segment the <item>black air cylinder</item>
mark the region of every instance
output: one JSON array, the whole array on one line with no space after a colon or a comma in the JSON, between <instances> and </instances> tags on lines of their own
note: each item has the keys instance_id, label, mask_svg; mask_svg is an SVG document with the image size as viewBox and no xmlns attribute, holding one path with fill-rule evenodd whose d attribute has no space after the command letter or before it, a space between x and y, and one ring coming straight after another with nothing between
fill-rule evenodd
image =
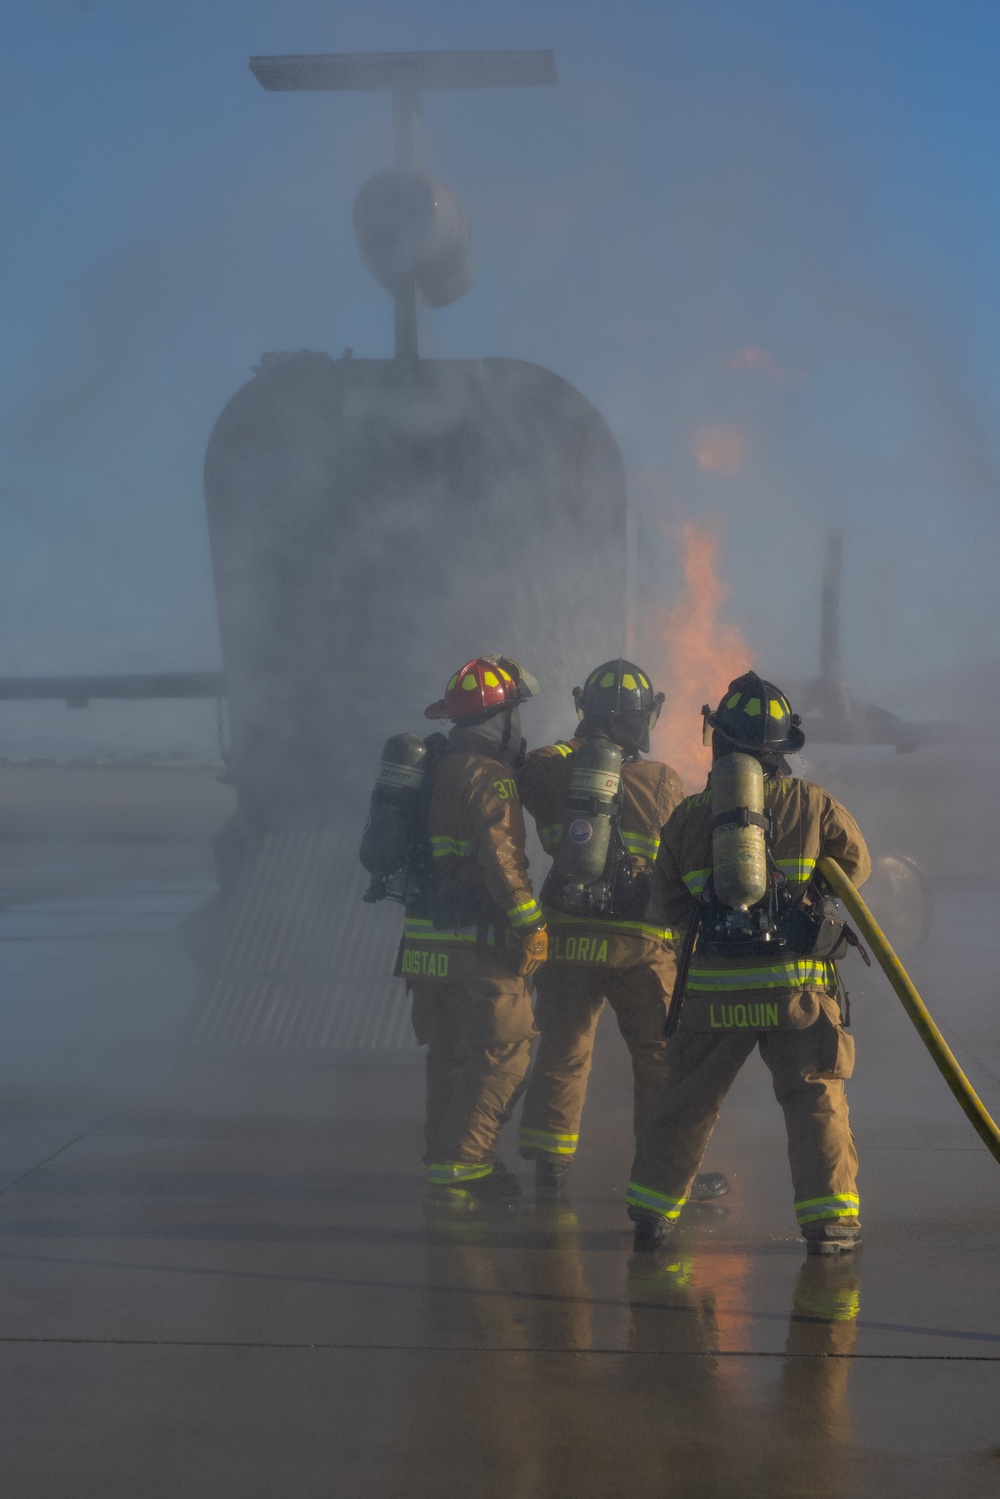
<instances>
[{"instance_id":1,"label":"black air cylinder","mask_svg":"<svg viewBox=\"0 0 1000 1499\"><path fill-rule=\"evenodd\" d=\"M411 844L428 753L425 743L414 734L404 733L391 737L385 744L374 789L371 798L368 818L361 840L359 860L371 875L389 877L404 867Z\"/></svg>"}]
</instances>

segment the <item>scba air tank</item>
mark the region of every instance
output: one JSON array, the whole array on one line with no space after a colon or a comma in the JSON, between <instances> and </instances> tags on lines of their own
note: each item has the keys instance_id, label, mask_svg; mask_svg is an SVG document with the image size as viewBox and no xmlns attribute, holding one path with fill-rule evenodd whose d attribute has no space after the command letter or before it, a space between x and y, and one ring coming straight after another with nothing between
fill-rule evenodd
<instances>
[{"instance_id":1,"label":"scba air tank","mask_svg":"<svg viewBox=\"0 0 1000 1499\"><path fill-rule=\"evenodd\" d=\"M584 741L570 759L570 786L565 807L562 836L554 856L556 867L567 883L583 887L601 879L606 869L621 780L622 750L605 737Z\"/></svg>"},{"instance_id":2,"label":"scba air tank","mask_svg":"<svg viewBox=\"0 0 1000 1499\"><path fill-rule=\"evenodd\" d=\"M428 755L427 745L418 737L406 732L392 737L385 743L360 848L360 862L372 876L390 877L404 867L411 847Z\"/></svg>"},{"instance_id":3,"label":"scba air tank","mask_svg":"<svg viewBox=\"0 0 1000 1499\"><path fill-rule=\"evenodd\" d=\"M712 876L715 895L722 904L738 910L745 910L761 901L767 893L767 852L764 811L764 779L761 765L753 756L732 752L715 761L712 767Z\"/></svg>"}]
</instances>

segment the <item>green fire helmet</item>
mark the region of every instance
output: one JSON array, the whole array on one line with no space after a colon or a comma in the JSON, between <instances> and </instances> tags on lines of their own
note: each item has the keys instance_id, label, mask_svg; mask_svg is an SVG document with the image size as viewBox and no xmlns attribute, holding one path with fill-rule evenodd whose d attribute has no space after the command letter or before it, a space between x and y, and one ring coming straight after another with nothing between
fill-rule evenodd
<instances>
[{"instance_id":1,"label":"green fire helmet","mask_svg":"<svg viewBox=\"0 0 1000 1499\"><path fill-rule=\"evenodd\" d=\"M635 664L623 658L617 658L599 666L588 675L582 688L573 688L573 695L580 718L588 724L602 729L613 740L630 750L645 751L649 749L649 733L658 718L665 694L654 692L647 674Z\"/></svg>"},{"instance_id":2,"label":"green fire helmet","mask_svg":"<svg viewBox=\"0 0 1000 1499\"><path fill-rule=\"evenodd\" d=\"M800 727L801 717L793 712L787 699L777 687L751 671L732 681L717 709L712 713L707 704L703 710L705 723L734 748L757 754L778 755L798 752L805 742L805 736Z\"/></svg>"}]
</instances>

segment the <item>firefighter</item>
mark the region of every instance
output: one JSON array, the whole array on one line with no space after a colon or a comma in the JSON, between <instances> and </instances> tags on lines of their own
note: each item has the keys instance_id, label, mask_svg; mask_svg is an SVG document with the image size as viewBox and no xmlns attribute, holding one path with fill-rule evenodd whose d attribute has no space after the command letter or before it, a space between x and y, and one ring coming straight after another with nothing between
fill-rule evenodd
<instances>
[{"instance_id":1,"label":"firefighter","mask_svg":"<svg viewBox=\"0 0 1000 1499\"><path fill-rule=\"evenodd\" d=\"M434 878L424 899L407 907L400 964L413 999L413 1024L418 1043L427 1046L425 1165L431 1186L501 1197L517 1196L517 1181L496 1158L497 1137L527 1071L534 1029L528 979L547 956L546 928L528 876L523 817L514 774L525 752L520 729L520 704L538 693L536 681L513 661L499 656L474 659L450 678L444 697L426 709L427 718L452 721L448 742L435 766L426 819Z\"/></svg>"},{"instance_id":2,"label":"firefighter","mask_svg":"<svg viewBox=\"0 0 1000 1499\"><path fill-rule=\"evenodd\" d=\"M721 759L733 753L753 758L763 770L763 814L749 812L745 822L771 828L767 838L769 909L778 913L768 939L758 932L757 947L781 942L762 954L744 940L743 955L724 956L725 937L706 939L714 906L712 787L683 801L666 825L656 863L648 920L697 933L676 1031L668 1048L665 1084L640 1135L627 1196L637 1248L652 1248L668 1239L685 1202L726 1093L751 1052L758 1046L785 1117L797 1220L810 1254L833 1254L856 1248L861 1241L856 1180L857 1158L848 1118L845 1083L853 1071L854 1043L843 1027L835 962L854 933L831 919L813 879L817 861L823 854L836 859L857 887L867 879L872 865L863 837L851 816L825 789L790 775L783 756L801 749L805 737L784 694L752 672L733 681L715 714L705 710L717 780L722 778Z\"/></svg>"},{"instance_id":3,"label":"firefighter","mask_svg":"<svg viewBox=\"0 0 1000 1499\"><path fill-rule=\"evenodd\" d=\"M520 1128L520 1154L536 1162L536 1183L543 1191L556 1189L568 1171L576 1150L598 1019L606 1001L610 1003L631 1056L634 1081L634 1129L639 1132L665 1077L664 1021L675 970L672 931L666 922L646 922L650 870L659 846L660 830L685 793L678 775L667 765L643 758L664 696L654 692L647 674L630 661L618 659L599 665L573 693L580 721L575 737L532 752L517 778L523 803L534 817L544 849L557 859L541 895L550 934L549 961L536 980L535 1020L541 1036L528 1087ZM567 908L558 859L574 757L582 746L608 740L621 751L620 814L614 836L622 864L603 909L591 909L584 916ZM715 1172L699 1181L695 1196L705 1200L730 1190L724 1177Z\"/></svg>"}]
</instances>

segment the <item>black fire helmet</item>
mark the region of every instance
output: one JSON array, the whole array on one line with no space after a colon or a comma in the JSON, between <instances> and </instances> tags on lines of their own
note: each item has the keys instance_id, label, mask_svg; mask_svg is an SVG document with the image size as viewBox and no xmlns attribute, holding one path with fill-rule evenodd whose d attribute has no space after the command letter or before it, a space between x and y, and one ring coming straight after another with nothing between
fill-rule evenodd
<instances>
[{"instance_id":1,"label":"black fire helmet","mask_svg":"<svg viewBox=\"0 0 1000 1499\"><path fill-rule=\"evenodd\" d=\"M582 688L573 688L573 695L580 718L588 724L604 730L610 738L627 749L645 752L649 747L649 733L658 718L665 694L654 692L647 674L634 663L621 657L601 664L589 674Z\"/></svg>"},{"instance_id":2,"label":"black fire helmet","mask_svg":"<svg viewBox=\"0 0 1000 1499\"><path fill-rule=\"evenodd\" d=\"M733 680L717 709L713 713L706 704L703 713L706 725L715 731L730 747L765 756L778 756L799 751L805 742L800 715L793 713L787 698L774 684L763 679L751 671Z\"/></svg>"}]
</instances>

